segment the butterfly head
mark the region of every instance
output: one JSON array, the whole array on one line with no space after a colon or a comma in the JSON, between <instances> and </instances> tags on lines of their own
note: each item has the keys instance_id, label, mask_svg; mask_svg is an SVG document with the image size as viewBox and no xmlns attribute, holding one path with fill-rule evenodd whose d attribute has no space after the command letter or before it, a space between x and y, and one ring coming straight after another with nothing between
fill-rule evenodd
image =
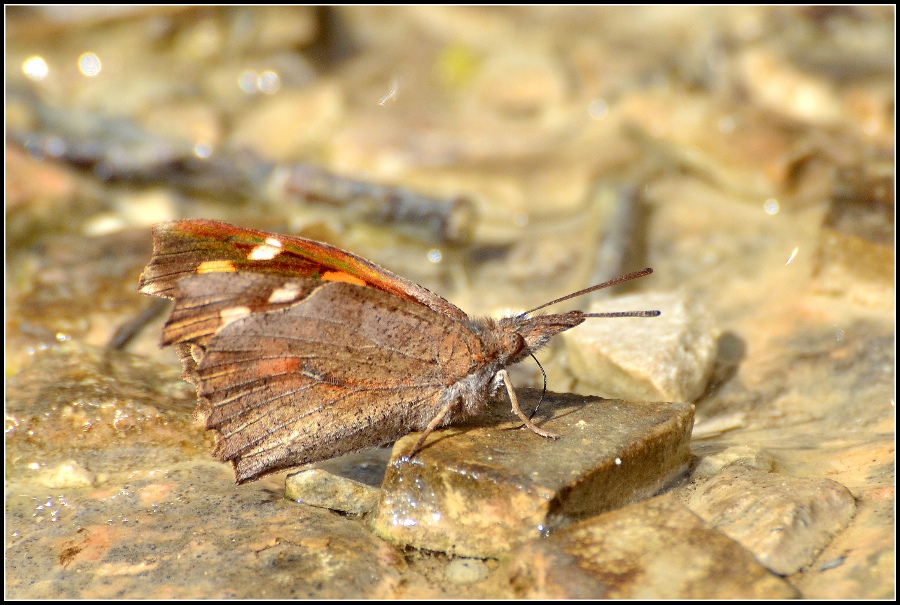
<instances>
[{"instance_id":1,"label":"butterfly head","mask_svg":"<svg viewBox=\"0 0 900 605\"><path fill-rule=\"evenodd\" d=\"M511 338L520 338L520 344L512 358L513 363L544 347L552 337L559 333L579 325L585 320L586 316L582 311L571 311L561 314L542 315L531 317L525 314L503 318L498 323Z\"/></svg>"}]
</instances>

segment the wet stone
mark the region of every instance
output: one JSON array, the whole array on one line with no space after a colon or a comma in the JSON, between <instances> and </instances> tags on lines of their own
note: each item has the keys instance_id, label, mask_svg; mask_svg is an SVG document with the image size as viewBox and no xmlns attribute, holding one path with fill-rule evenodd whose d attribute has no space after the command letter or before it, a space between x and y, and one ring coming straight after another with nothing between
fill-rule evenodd
<instances>
[{"instance_id":1,"label":"wet stone","mask_svg":"<svg viewBox=\"0 0 900 605\"><path fill-rule=\"evenodd\" d=\"M830 479L793 477L730 466L720 474L709 479L697 486L688 503L692 511L752 552L761 563L774 572L785 575L793 574L811 563L819 552L832 540L835 534L846 527L855 515L856 505L854 497L846 487Z\"/></svg>"},{"instance_id":2,"label":"wet stone","mask_svg":"<svg viewBox=\"0 0 900 605\"><path fill-rule=\"evenodd\" d=\"M705 390L716 360L717 344L720 333L711 315L698 303L680 295L659 293L622 296L599 301L591 306L590 312L607 312L641 310L661 310L661 316L653 318L617 318L605 321L590 321L562 335L568 347L568 360L573 373L591 392L606 397L645 401L695 401Z\"/></svg>"},{"instance_id":3,"label":"wet stone","mask_svg":"<svg viewBox=\"0 0 900 605\"><path fill-rule=\"evenodd\" d=\"M17 480L33 481L50 487L74 487L81 484L103 483L103 479L175 464L193 455L209 458L202 431L195 426L192 415L196 400L192 387L181 380L178 368L160 364L133 355L100 349L76 342L66 342L35 354L6 385L6 434L7 474Z\"/></svg>"},{"instance_id":4,"label":"wet stone","mask_svg":"<svg viewBox=\"0 0 900 605\"><path fill-rule=\"evenodd\" d=\"M73 214L99 212L103 205L99 199L84 199L78 196L79 184L75 173L69 168L41 160L39 150L37 156L8 143L5 148L5 199L6 203L5 214L7 265L8 274L15 276L18 269L15 254L33 244L34 239L49 233L69 229ZM25 98L8 95L6 99L7 129L28 128L27 123L33 119L33 107Z\"/></svg>"},{"instance_id":5,"label":"wet stone","mask_svg":"<svg viewBox=\"0 0 900 605\"><path fill-rule=\"evenodd\" d=\"M285 480L285 498L303 503L342 512L361 514L369 511L374 507L391 453L391 448L379 447L352 453L313 464L299 472L288 475Z\"/></svg>"},{"instance_id":6,"label":"wet stone","mask_svg":"<svg viewBox=\"0 0 900 605\"><path fill-rule=\"evenodd\" d=\"M509 555L506 567L497 572L506 574L509 587L517 598L546 599L604 598L609 599L713 599L718 598L773 599L797 597L798 593L792 586L757 563L752 554L724 535L711 528L669 494L595 517L569 527L544 540L532 540Z\"/></svg>"},{"instance_id":7,"label":"wet stone","mask_svg":"<svg viewBox=\"0 0 900 605\"><path fill-rule=\"evenodd\" d=\"M312 468L288 475L285 484L285 495L287 499L314 506L355 514L361 514L373 509L377 501L380 490L348 478L339 476L320 469Z\"/></svg>"},{"instance_id":8,"label":"wet stone","mask_svg":"<svg viewBox=\"0 0 900 605\"><path fill-rule=\"evenodd\" d=\"M13 277L22 287L13 290L8 302L10 308L7 340L8 364L25 363L31 350L49 347L61 341L80 340L96 346L104 346L109 343L118 327L135 317L145 304L141 297L135 295L135 284L153 246L146 229L133 229L92 237L67 235L44 238L29 251L30 263L27 270ZM158 350L156 339L154 334L153 350Z\"/></svg>"},{"instance_id":9,"label":"wet stone","mask_svg":"<svg viewBox=\"0 0 900 605\"><path fill-rule=\"evenodd\" d=\"M7 596L16 599L101 599L144 598L154 599L295 598L397 598L407 567L402 554L357 523L333 512L284 500L274 477L236 487L226 465L212 463L134 479L119 487L99 490L95 488L70 489L48 498L47 488L16 483L6 501L6 522L9 532L6 546Z\"/></svg>"},{"instance_id":10,"label":"wet stone","mask_svg":"<svg viewBox=\"0 0 900 605\"><path fill-rule=\"evenodd\" d=\"M686 470L690 455L689 445L694 407L688 404L641 403L548 393L535 420L537 424L561 436L557 441L544 439L521 427L503 400L496 401L481 415L432 433L422 450L411 460L402 459L420 437L416 432L396 442L382 488L382 494L371 522L375 532L393 543L465 556L495 557L523 542L582 519L652 496ZM518 396L523 409L533 409L541 392L533 389L518 389Z\"/></svg>"},{"instance_id":11,"label":"wet stone","mask_svg":"<svg viewBox=\"0 0 900 605\"><path fill-rule=\"evenodd\" d=\"M383 481L386 467L390 459L391 453L391 447L378 447L348 454L316 463L310 466L332 473L375 488L380 488Z\"/></svg>"}]
</instances>

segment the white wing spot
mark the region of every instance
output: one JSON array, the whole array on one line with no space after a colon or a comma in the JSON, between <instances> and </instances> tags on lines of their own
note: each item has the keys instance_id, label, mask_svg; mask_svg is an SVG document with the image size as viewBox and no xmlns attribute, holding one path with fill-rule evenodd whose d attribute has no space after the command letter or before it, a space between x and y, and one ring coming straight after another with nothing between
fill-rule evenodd
<instances>
[{"instance_id":1,"label":"white wing spot","mask_svg":"<svg viewBox=\"0 0 900 605\"><path fill-rule=\"evenodd\" d=\"M248 260L271 260L279 254L281 253L282 243L274 237L267 237L264 244L261 244L253 248L248 255Z\"/></svg>"},{"instance_id":2,"label":"white wing spot","mask_svg":"<svg viewBox=\"0 0 900 605\"><path fill-rule=\"evenodd\" d=\"M296 300L301 290L301 285L295 282L287 282L281 287L273 290L268 300L268 303L273 304L287 303Z\"/></svg>"},{"instance_id":3,"label":"white wing spot","mask_svg":"<svg viewBox=\"0 0 900 605\"><path fill-rule=\"evenodd\" d=\"M223 328L229 324L244 318L251 314L251 309L248 307L233 307L224 309L219 313Z\"/></svg>"}]
</instances>

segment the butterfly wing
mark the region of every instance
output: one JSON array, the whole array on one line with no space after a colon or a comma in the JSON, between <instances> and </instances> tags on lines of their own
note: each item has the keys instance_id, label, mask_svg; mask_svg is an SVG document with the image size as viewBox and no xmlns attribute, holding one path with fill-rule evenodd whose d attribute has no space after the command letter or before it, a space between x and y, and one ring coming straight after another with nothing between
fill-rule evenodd
<instances>
[{"instance_id":1,"label":"butterfly wing","mask_svg":"<svg viewBox=\"0 0 900 605\"><path fill-rule=\"evenodd\" d=\"M200 416L218 435L216 455L233 463L239 484L276 471L392 441L413 430L424 429L443 406L447 388L470 372L472 361L481 355L481 342L470 329L422 305L382 292L340 282L320 285L300 301L278 310L250 313L225 325L195 351Z\"/></svg>"},{"instance_id":2,"label":"butterfly wing","mask_svg":"<svg viewBox=\"0 0 900 605\"><path fill-rule=\"evenodd\" d=\"M267 473L388 442L418 428L425 428L447 401L448 387L470 372L473 360L481 357L482 342L469 328L466 314L443 298L366 260L329 245L302 238L271 234L207 220L182 220L154 226L154 257L141 275L141 292L174 299L175 304L163 332L163 344L174 344L184 363L184 377L198 387L198 414L218 436L218 457L233 462L238 482L249 481Z\"/></svg>"},{"instance_id":3,"label":"butterfly wing","mask_svg":"<svg viewBox=\"0 0 900 605\"><path fill-rule=\"evenodd\" d=\"M151 295L174 298L176 285L184 277L198 274L248 272L292 278L306 278L324 281L342 281L376 289L426 306L439 313L455 319L466 319L466 314L456 306L428 290L369 261L339 248L305 238L268 233L204 219L171 221L154 226L154 254L150 264L142 272L139 291Z\"/></svg>"}]
</instances>

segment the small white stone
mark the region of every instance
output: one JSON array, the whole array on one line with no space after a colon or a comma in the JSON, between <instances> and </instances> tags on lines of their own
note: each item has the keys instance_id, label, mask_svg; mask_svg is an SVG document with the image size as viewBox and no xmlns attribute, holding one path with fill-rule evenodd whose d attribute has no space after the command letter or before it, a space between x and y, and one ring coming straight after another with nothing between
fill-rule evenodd
<instances>
[{"instance_id":1,"label":"small white stone","mask_svg":"<svg viewBox=\"0 0 900 605\"><path fill-rule=\"evenodd\" d=\"M462 558L458 558L451 561L447 566L445 570L445 579L452 584L463 585L473 584L482 580L489 575L489 570L486 564L482 561L478 559Z\"/></svg>"},{"instance_id":2,"label":"small white stone","mask_svg":"<svg viewBox=\"0 0 900 605\"><path fill-rule=\"evenodd\" d=\"M74 460L67 460L54 467L46 469L33 479L35 483L51 488L62 489L60 488L89 487L94 484L94 476L88 469L78 462Z\"/></svg>"}]
</instances>

